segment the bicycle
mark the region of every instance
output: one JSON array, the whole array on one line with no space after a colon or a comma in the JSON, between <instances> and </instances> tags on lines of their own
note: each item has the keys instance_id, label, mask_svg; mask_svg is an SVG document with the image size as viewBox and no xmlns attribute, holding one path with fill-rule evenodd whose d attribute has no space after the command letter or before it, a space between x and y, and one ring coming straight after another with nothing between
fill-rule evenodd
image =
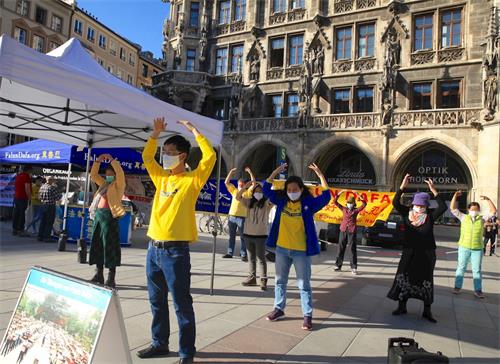
<instances>
[{"instance_id":1,"label":"bicycle","mask_svg":"<svg viewBox=\"0 0 500 364\"><path fill-rule=\"evenodd\" d=\"M212 233L215 221L215 215L206 214L202 216L199 220L198 227L200 232L205 233ZM217 220L217 231L218 235L227 234L229 233L229 230L227 218L219 215Z\"/></svg>"}]
</instances>

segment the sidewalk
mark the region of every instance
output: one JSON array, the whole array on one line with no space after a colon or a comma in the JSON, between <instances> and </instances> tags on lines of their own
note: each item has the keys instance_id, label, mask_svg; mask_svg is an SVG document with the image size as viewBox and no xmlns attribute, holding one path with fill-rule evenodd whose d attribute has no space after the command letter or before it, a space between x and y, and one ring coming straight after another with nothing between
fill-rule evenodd
<instances>
[{"instance_id":1,"label":"sidewalk","mask_svg":"<svg viewBox=\"0 0 500 364\"><path fill-rule=\"evenodd\" d=\"M289 284L287 319L274 323L266 322L265 316L273 307L273 279L269 291L263 293L258 287L242 288L241 281L246 277L247 265L238 259L220 259L228 243L224 236L217 245L215 295L209 296L212 238L206 235L200 237L200 242L192 245L192 287L197 323L197 362L224 363L387 363L387 338L401 336L414 338L428 351L441 351L450 358L452 363L499 363L500 273L500 257L486 257L483 261L483 282L486 299L480 301L472 296L470 272L465 281L463 292L458 296L451 295L456 265L456 238L447 231L439 233L438 261L435 272L435 303L432 308L439 323L433 325L420 318L422 307L419 302L409 301L407 317L397 317L390 315L397 303L384 298L392 282L399 258L399 251L374 247L360 247L358 255L360 276L353 276L347 268L341 273L334 272L332 266L336 246L330 245L328 251L313 259L314 332L301 331L302 322L299 294L292 279ZM67 252L56 252L56 244L38 242L31 238L18 238L11 235L8 223L0 223L1 240L0 247L0 334L3 336L30 265L39 265L87 279L93 275L93 268L76 263L76 246L69 244ZM117 272L117 283L131 351L134 363L172 363L177 361L177 325L174 310L169 311L172 331L170 349L175 352L162 359L139 360L134 353L149 344L151 316L146 286L145 269L146 241L143 230L135 231L133 247L122 249L122 265ZM274 276L274 264L269 264L269 276Z\"/></svg>"}]
</instances>

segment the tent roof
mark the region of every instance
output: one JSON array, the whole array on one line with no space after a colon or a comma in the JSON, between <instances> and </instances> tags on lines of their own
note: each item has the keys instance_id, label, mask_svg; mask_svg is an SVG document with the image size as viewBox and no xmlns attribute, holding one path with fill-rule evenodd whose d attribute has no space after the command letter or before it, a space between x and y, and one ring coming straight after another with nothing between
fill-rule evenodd
<instances>
[{"instance_id":1,"label":"tent roof","mask_svg":"<svg viewBox=\"0 0 500 364\"><path fill-rule=\"evenodd\" d=\"M219 145L222 138L223 126L222 122L193 113L162 101L122 81L102 68L83 47L77 39L73 38L48 54L43 54L19 43L4 34L0 39L0 132L8 132L38 138L42 138L80 146L87 145L94 147L139 147L144 145L155 117L165 117L168 123L167 131L171 133L181 133L188 137L193 137L183 126L177 124L176 120L190 120L215 145Z\"/></svg>"}]
</instances>

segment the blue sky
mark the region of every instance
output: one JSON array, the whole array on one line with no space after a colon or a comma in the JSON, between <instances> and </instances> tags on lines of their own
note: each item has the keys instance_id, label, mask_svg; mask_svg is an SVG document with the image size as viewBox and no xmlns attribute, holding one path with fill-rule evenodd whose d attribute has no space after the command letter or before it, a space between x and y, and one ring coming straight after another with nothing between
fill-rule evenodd
<instances>
[{"instance_id":1,"label":"blue sky","mask_svg":"<svg viewBox=\"0 0 500 364\"><path fill-rule=\"evenodd\" d=\"M162 31L163 22L169 11L169 4L164 3L160 0L77 0L78 6L89 12L101 22L121 35L142 46L143 51L149 50L153 52L156 57L161 57L161 45L163 40Z\"/></svg>"}]
</instances>

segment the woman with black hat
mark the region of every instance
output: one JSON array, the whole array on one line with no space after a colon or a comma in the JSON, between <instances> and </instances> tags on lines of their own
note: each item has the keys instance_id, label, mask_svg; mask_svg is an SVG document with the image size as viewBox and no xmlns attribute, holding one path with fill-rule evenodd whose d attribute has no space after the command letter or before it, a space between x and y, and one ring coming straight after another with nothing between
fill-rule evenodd
<instances>
[{"instance_id":1,"label":"woman with black hat","mask_svg":"<svg viewBox=\"0 0 500 364\"><path fill-rule=\"evenodd\" d=\"M407 314L406 302L410 298L415 298L424 301L423 317L432 322L437 322L431 313L431 305L433 301L433 274L436 261L436 245L433 230L435 221L447 210L447 205L441 197L430 179L426 181L438 204L437 208L432 211L429 210L430 195L425 192L415 193L411 209L401 203L400 199L409 183L410 175L406 174L393 200L393 207L402 215L405 229L402 254L392 288L388 293L388 297L398 302L398 308L392 313L396 315Z\"/></svg>"}]
</instances>

